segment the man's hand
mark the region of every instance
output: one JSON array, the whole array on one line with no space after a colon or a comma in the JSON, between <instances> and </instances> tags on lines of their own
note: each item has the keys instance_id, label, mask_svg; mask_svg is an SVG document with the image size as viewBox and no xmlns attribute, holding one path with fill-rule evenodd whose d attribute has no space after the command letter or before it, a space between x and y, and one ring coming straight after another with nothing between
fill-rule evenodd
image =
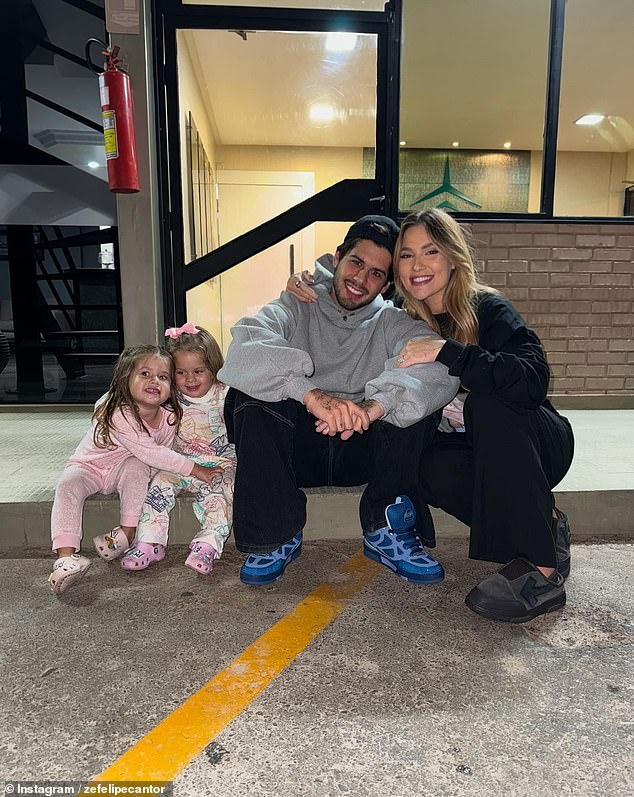
<instances>
[{"instance_id":1,"label":"man's hand","mask_svg":"<svg viewBox=\"0 0 634 797\"><path fill-rule=\"evenodd\" d=\"M385 413L383 406L378 402L374 400L364 400L358 405L354 405L366 413L370 423L372 423L382 418ZM344 430L340 435L342 440L348 440L355 432L362 433L370 427L368 426L361 428L355 428L351 430ZM323 434L331 434L328 424L322 420L316 421L316 431Z\"/></svg>"},{"instance_id":2,"label":"man's hand","mask_svg":"<svg viewBox=\"0 0 634 797\"><path fill-rule=\"evenodd\" d=\"M371 422L367 410L363 407L349 400L337 398L318 389L313 389L305 394L304 403L308 411L317 418L316 428L320 433L333 436L339 433L349 433L341 439L347 439L356 431L360 432L368 429Z\"/></svg>"},{"instance_id":3,"label":"man's hand","mask_svg":"<svg viewBox=\"0 0 634 797\"><path fill-rule=\"evenodd\" d=\"M290 276L285 289L288 292L301 302L306 303L314 303L318 300L318 295L314 289L310 287L314 282L314 277L309 271L305 270L300 275L294 274Z\"/></svg>"},{"instance_id":4,"label":"man's hand","mask_svg":"<svg viewBox=\"0 0 634 797\"><path fill-rule=\"evenodd\" d=\"M222 478L224 472L222 467L218 466L202 466L196 463L190 475L199 480L204 482L210 486L220 478Z\"/></svg>"}]
</instances>

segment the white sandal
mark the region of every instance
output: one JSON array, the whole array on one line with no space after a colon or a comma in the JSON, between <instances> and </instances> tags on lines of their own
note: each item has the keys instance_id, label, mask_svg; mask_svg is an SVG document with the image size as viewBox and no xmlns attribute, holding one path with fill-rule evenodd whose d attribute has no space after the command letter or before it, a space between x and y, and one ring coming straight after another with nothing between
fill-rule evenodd
<instances>
[{"instance_id":1,"label":"white sandal","mask_svg":"<svg viewBox=\"0 0 634 797\"><path fill-rule=\"evenodd\" d=\"M118 526L111 531L93 538L93 542L96 550L100 557L106 561L111 561L122 555L131 545L122 529Z\"/></svg>"},{"instance_id":2,"label":"white sandal","mask_svg":"<svg viewBox=\"0 0 634 797\"><path fill-rule=\"evenodd\" d=\"M78 582L84 575L91 565L90 559L75 553L70 556L61 557L56 560L53 566L53 570L48 579L52 591L56 594L61 594L69 587Z\"/></svg>"}]
</instances>

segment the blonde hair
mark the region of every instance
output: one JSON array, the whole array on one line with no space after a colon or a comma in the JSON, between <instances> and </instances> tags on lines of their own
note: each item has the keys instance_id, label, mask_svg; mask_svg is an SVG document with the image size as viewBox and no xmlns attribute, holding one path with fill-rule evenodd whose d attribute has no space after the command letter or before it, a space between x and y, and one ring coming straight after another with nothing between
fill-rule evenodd
<instances>
[{"instance_id":1,"label":"blonde hair","mask_svg":"<svg viewBox=\"0 0 634 797\"><path fill-rule=\"evenodd\" d=\"M167 420L170 425L178 426L182 417L182 409L178 402L174 379L174 361L166 349L153 345L141 345L127 348L119 355L115 365L112 380L104 401L95 410L92 417L95 422L93 437L94 444L101 449L115 446L110 436L113 416L116 411L128 409L137 422L140 429L150 434L140 416L129 387L130 379L137 364L140 360L155 356L164 360L170 375L170 397L161 405L171 411L173 417Z\"/></svg>"},{"instance_id":2,"label":"blonde hair","mask_svg":"<svg viewBox=\"0 0 634 797\"><path fill-rule=\"evenodd\" d=\"M198 332L194 334L184 333L180 334L177 338L169 338L167 342L167 349L173 357L180 351L197 353L201 355L212 374L214 381L217 381L217 374L224 363L224 359L219 346L214 337L204 328L197 326Z\"/></svg>"},{"instance_id":3,"label":"blonde hair","mask_svg":"<svg viewBox=\"0 0 634 797\"><path fill-rule=\"evenodd\" d=\"M498 293L495 289L481 284L478 280L471 249L464 230L452 216L437 208L433 208L409 214L402 223L394 254L394 280L397 291L404 299L404 307L410 315L427 322L432 329L440 333L439 325L425 302L414 298L400 276L400 256L405 232L411 227L418 225L424 226L431 240L453 266L443 298L445 311L449 318L447 326L442 328L444 334L462 343L476 343L478 339L478 323L475 308L475 301L479 292Z\"/></svg>"}]
</instances>

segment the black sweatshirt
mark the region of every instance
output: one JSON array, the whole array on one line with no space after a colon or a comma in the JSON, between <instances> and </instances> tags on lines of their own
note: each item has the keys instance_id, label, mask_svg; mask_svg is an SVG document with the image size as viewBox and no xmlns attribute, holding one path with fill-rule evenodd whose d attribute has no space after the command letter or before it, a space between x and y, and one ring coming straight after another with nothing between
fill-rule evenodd
<instances>
[{"instance_id":1,"label":"black sweatshirt","mask_svg":"<svg viewBox=\"0 0 634 797\"><path fill-rule=\"evenodd\" d=\"M473 393L492 394L503 400L534 409L544 404L550 409L554 409L547 399L550 372L544 350L538 337L526 324L522 317L509 300L499 294L483 292L477 296L475 310L479 326L478 344L463 344L449 338L435 359L449 368L449 374L459 377L463 386ZM447 313L435 316L442 334L448 319Z\"/></svg>"}]
</instances>

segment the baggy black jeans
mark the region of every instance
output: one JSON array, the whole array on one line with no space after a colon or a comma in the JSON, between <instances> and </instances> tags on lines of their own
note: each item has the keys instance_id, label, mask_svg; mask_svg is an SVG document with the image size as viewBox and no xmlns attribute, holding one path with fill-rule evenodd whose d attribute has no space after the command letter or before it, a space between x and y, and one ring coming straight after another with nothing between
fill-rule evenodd
<instances>
[{"instance_id":1,"label":"baggy black jeans","mask_svg":"<svg viewBox=\"0 0 634 797\"><path fill-rule=\"evenodd\" d=\"M573 461L574 437L569 421L546 406L530 409L502 401L494 396L469 393L464 406L465 433L444 433L438 431L421 458L421 485L430 505L439 507L471 527L469 557L505 564L517 557L524 557L537 566L556 567L556 558L552 528L553 488L565 475Z\"/></svg>"},{"instance_id":2,"label":"baggy black jeans","mask_svg":"<svg viewBox=\"0 0 634 797\"><path fill-rule=\"evenodd\" d=\"M367 485L360 502L360 518L363 531L371 532L386 525L385 509L399 495L408 495L416 507L418 532L422 541L433 539L433 524L427 503L421 492L418 476L421 453L432 441L438 421L438 412L407 428L398 428L387 422L377 420L364 434L354 434L348 441L316 433L314 418L300 402L289 400L271 403L255 399L231 388L225 401L225 418L229 439L236 446L237 462L234 498L233 529L237 548L246 553L267 553L284 544L304 528L306 520L306 498L301 487L346 486Z\"/></svg>"}]
</instances>

